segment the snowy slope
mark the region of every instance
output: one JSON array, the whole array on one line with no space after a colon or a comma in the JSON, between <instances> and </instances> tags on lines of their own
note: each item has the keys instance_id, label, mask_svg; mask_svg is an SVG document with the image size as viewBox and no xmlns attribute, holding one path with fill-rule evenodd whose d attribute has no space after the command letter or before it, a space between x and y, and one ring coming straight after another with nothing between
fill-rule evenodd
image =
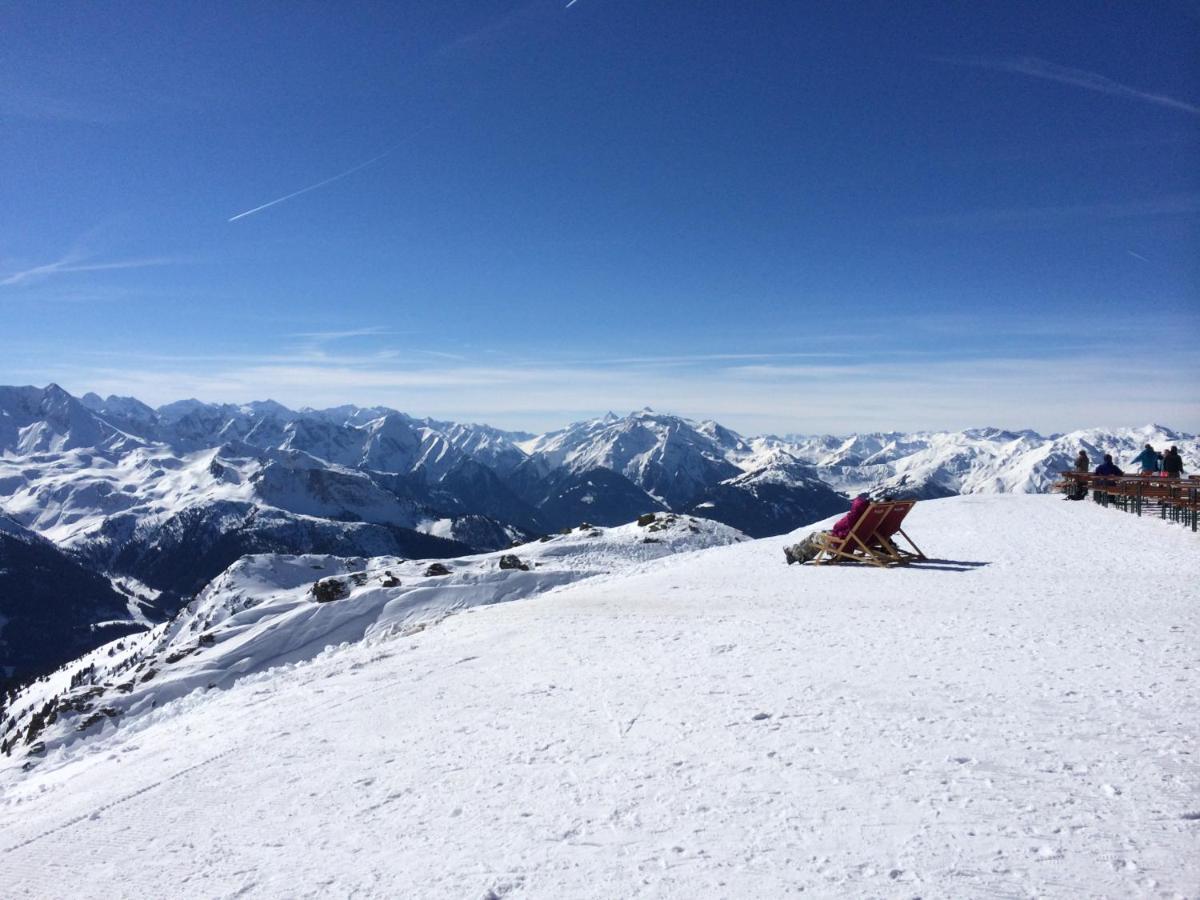
<instances>
[{"instance_id":1,"label":"snowy slope","mask_svg":"<svg viewBox=\"0 0 1200 900\"><path fill-rule=\"evenodd\" d=\"M327 650L308 663L249 675L225 691L200 691L48 756L29 772L10 767L0 773L0 853L8 896L141 897L147 896L692 897L858 896L881 897L1190 897L1200 888L1200 786L1194 765L1200 712L1194 636L1200 623L1195 582L1196 535L1176 525L1042 496L970 496L918 504L909 532L938 561L904 570L786 567L776 539L712 549L446 619L424 631Z\"/></svg>"},{"instance_id":2,"label":"snowy slope","mask_svg":"<svg viewBox=\"0 0 1200 900\"><path fill-rule=\"evenodd\" d=\"M214 580L173 620L145 634L123 637L118 655L103 646L22 692L10 705L9 722L0 717L0 741L22 754L35 744L51 750L102 723L97 708L110 717L132 722L144 712L197 688L225 687L246 676L268 668L310 659L327 646L370 639L425 626L463 609L528 597L583 579L634 569L640 564L682 552L744 541L745 535L711 520L665 514L612 529L583 527L509 551L440 562L389 557L341 558L328 555L251 555L242 558ZM29 728L34 713L55 721Z\"/></svg>"}]
</instances>

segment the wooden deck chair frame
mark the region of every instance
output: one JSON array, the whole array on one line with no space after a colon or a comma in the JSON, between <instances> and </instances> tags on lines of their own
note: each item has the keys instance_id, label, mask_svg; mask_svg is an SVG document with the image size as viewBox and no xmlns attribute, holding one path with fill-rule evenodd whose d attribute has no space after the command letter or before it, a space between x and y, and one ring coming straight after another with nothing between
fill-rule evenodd
<instances>
[{"instance_id":1,"label":"wooden deck chair frame","mask_svg":"<svg viewBox=\"0 0 1200 900\"><path fill-rule=\"evenodd\" d=\"M895 563L902 563L914 560L927 560L926 556L902 528L902 523L917 501L913 500L883 502L878 505L888 507L888 513L877 528L875 534L866 542L870 545L876 547ZM912 550L900 547L895 539L897 535L901 536Z\"/></svg>"},{"instance_id":2,"label":"wooden deck chair frame","mask_svg":"<svg viewBox=\"0 0 1200 900\"><path fill-rule=\"evenodd\" d=\"M871 546L870 540L890 511L885 504L872 503L866 508L847 534L845 538L838 538L830 532L823 532L819 538L819 553L813 560L813 564L820 565L845 561L865 563L882 567L895 564L896 560L876 547Z\"/></svg>"}]
</instances>

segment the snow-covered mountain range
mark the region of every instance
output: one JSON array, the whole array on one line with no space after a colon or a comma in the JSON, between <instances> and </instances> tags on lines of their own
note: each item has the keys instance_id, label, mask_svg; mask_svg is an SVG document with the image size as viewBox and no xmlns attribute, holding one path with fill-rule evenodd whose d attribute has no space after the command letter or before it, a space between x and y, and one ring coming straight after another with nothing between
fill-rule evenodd
<instances>
[{"instance_id":1,"label":"snow-covered mountain range","mask_svg":"<svg viewBox=\"0 0 1200 900\"><path fill-rule=\"evenodd\" d=\"M1095 428L1045 436L1027 430L1016 432L993 428L979 428L956 432L874 433L837 437L793 437L780 441L787 450L812 467L826 483L852 494L862 491L923 499L973 493L1039 493L1048 491L1063 470L1070 469L1079 449L1087 451L1093 468L1110 452L1118 464L1127 466L1148 442L1161 452L1169 446L1177 446L1190 473L1200 470L1200 444L1195 436L1158 425L1110 429Z\"/></svg>"},{"instance_id":2,"label":"snow-covered mountain range","mask_svg":"<svg viewBox=\"0 0 1200 900\"><path fill-rule=\"evenodd\" d=\"M1196 438L1156 426L1049 436L984 428L953 433L869 434L844 437L743 437L712 421L696 422L646 409L624 416L609 415L541 435L414 417L386 408L289 409L272 401L233 405L184 400L154 409L133 398L71 395L53 383L46 387L0 387L0 511L27 534L5 545L57 552L65 562L101 578L115 594L91 602L90 624L123 622L128 628L164 620L238 559L252 553L331 554L356 557L441 558L499 549L582 523L615 527L652 511L691 514L722 522L754 537L783 533L846 508L849 496L863 490L929 498L962 493L1044 491L1082 446L1096 459L1111 451L1124 463L1145 443L1178 444L1191 471L1200 466ZM47 578L9 564L0 601L0 618L15 619L16 595L34 578L41 593L55 596ZM19 680L63 662L67 655L17 660L0 654L8 676ZM71 656L88 642L62 644Z\"/></svg>"}]
</instances>

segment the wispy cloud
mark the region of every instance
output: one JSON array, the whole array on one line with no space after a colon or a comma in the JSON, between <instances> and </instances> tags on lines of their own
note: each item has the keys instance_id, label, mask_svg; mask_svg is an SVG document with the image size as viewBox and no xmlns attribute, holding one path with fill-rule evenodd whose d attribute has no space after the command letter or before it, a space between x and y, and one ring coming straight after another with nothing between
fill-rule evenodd
<instances>
[{"instance_id":1,"label":"wispy cloud","mask_svg":"<svg viewBox=\"0 0 1200 900\"><path fill-rule=\"evenodd\" d=\"M467 361L469 357L459 354L442 351L415 348L408 351L411 353L441 359L461 361Z\"/></svg>"},{"instance_id":2,"label":"wispy cloud","mask_svg":"<svg viewBox=\"0 0 1200 900\"><path fill-rule=\"evenodd\" d=\"M407 350L403 359L342 357L314 360L279 354L189 363L171 357L80 360L51 372L22 367L18 380L37 382L55 380L77 390L134 395L154 404L188 396L234 403L269 396L291 406L387 405L415 414L475 421L522 429L547 429L609 410L636 409L646 405L699 419L711 417L747 433L802 431L840 432L898 428L956 428L985 424L1056 431L1084 425L1145 422L1153 418L1187 430L1195 429L1200 406L1194 398L1169 395L1149 397L1138 386L1166 369L1182 380L1200 378L1198 364L1188 352L1151 348L1142 353L1133 348L1116 368L1111 353L1086 350L1045 358L1025 353L952 359L862 357L854 359L721 362L689 369L633 363L627 364L459 360L425 357Z\"/></svg>"},{"instance_id":3,"label":"wispy cloud","mask_svg":"<svg viewBox=\"0 0 1200 900\"><path fill-rule=\"evenodd\" d=\"M308 364L341 364L351 368L361 368L402 362L416 355L427 355L435 352L409 347L406 342L397 342L396 338L414 333L380 326L368 326L360 328L295 332L283 336L284 340L292 342L283 348L276 361L302 362ZM348 343L354 346L354 353L344 349L340 352L335 348L345 348Z\"/></svg>"},{"instance_id":4,"label":"wispy cloud","mask_svg":"<svg viewBox=\"0 0 1200 900\"><path fill-rule=\"evenodd\" d=\"M124 115L95 103L84 103L36 91L9 86L0 88L0 118L15 118L33 121L64 122L92 125L112 124L124 120Z\"/></svg>"},{"instance_id":5,"label":"wispy cloud","mask_svg":"<svg viewBox=\"0 0 1200 900\"><path fill-rule=\"evenodd\" d=\"M723 363L758 360L805 358L834 358L848 356L842 352L815 352L793 353L727 353L635 356L597 360L594 364L664 366L689 365L700 363Z\"/></svg>"},{"instance_id":6,"label":"wispy cloud","mask_svg":"<svg viewBox=\"0 0 1200 900\"><path fill-rule=\"evenodd\" d=\"M74 254L69 254L59 260L13 273L0 280L0 286L18 286L34 283L62 274L150 268L178 264L183 260L166 257L156 257L108 261L92 261Z\"/></svg>"},{"instance_id":7,"label":"wispy cloud","mask_svg":"<svg viewBox=\"0 0 1200 900\"><path fill-rule=\"evenodd\" d=\"M974 226L1053 226L1061 223L1082 220L1099 221L1200 213L1200 194L1186 193L1130 201L1017 208L983 209L908 217L907 221L914 224Z\"/></svg>"},{"instance_id":8,"label":"wispy cloud","mask_svg":"<svg viewBox=\"0 0 1200 900\"><path fill-rule=\"evenodd\" d=\"M1200 106L1186 101L1128 86L1098 73L1059 65L1048 61L1033 57L999 58L973 57L934 57L937 61L954 65L967 66L1007 72L1069 85L1096 92L1143 102L1187 113L1194 116L1200 116Z\"/></svg>"},{"instance_id":9,"label":"wispy cloud","mask_svg":"<svg viewBox=\"0 0 1200 900\"><path fill-rule=\"evenodd\" d=\"M464 51L469 51L479 46L497 42L506 35L538 12L540 4L535 1L517 6L508 11L489 20L483 25L444 44L435 51L434 55L444 57L456 55Z\"/></svg>"},{"instance_id":10,"label":"wispy cloud","mask_svg":"<svg viewBox=\"0 0 1200 900\"><path fill-rule=\"evenodd\" d=\"M383 326L372 326L357 329L299 332L292 333L286 336L293 338L301 338L324 342L363 337L382 335L396 335L406 333L389 329Z\"/></svg>"}]
</instances>

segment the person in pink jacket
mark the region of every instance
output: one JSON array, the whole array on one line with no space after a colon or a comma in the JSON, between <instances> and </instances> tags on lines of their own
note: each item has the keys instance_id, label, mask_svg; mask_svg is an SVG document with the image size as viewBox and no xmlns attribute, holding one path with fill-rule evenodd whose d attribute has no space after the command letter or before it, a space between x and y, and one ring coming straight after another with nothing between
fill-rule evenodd
<instances>
[{"instance_id":1,"label":"person in pink jacket","mask_svg":"<svg viewBox=\"0 0 1200 900\"><path fill-rule=\"evenodd\" d=\"M801 563L814 559L818 554L821 534L830 533L840 539L846 538L855 524L870 504L869 496L865 493L859 495L854 499L848 512L832 526L829 532L815 531L808 535L803 541L785 549L785 557L788 564Z\"/></svg>"}]
</instances>

